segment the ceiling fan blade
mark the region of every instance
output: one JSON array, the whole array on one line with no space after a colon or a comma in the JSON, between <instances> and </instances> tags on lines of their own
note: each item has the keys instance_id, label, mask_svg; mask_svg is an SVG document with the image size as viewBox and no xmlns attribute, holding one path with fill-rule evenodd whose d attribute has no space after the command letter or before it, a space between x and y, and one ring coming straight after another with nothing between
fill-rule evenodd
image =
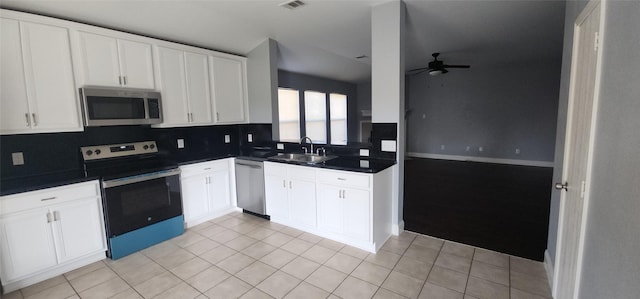
<instances>
[{"instance_id":1,"label":"ceiling fan blade","mask_svg":"<svg viewBox=\"0 0 640 299\"><path fill-rule=\"evenodd\" d=\"M444 68L470 68L470 65L443 65Z\"/></svg>"},{"instance_id":2,"label":"ceiling fan blade","mask_svg":"<svg viewBox=\"0 0 640 299\"><path fill-rule=\"evenodd\" d=\"M424 67L422 68L413 69L408 71L407 70L407 74L414 75L414 74L418 74L429 70L429 68L428 67Z\"/></svg>"}]
</instances>

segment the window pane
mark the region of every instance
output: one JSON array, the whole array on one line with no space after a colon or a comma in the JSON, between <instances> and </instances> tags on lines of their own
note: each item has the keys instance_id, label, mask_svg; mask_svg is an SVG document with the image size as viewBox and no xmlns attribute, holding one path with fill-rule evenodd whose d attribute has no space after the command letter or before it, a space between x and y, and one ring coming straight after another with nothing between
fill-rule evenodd
<instances>
[{"instance_id":1,"label":"window pane","mask_svg":"<svg viewBox=\"0 0 640 299\"><path fill-rule=\"evenodd\" d=\"M290 141L295 142L299 141L300 137L299 102L299 91L290 89L280 88L278 90L278 100L279 122L279 129L280 141Z\"/></svg>"},{"instance_id":2,"label":"window pane","mask_svg":"<svg viewBox=\"0 0 640 299\"><path fill-rule=\"evenodd\" d=\"M305 122L306 135L311 138L314 143L326 143L326 95L323 93L311 91L304 91Z\"/></svg>"},{"instance_id":3,"label":"window pane","mask_svg":"<svg viewBox=\"0 0 640 299\"><path fill-rule=\"evenodd\" d=\"M342 94L338 94L330 93L330 109L331 131L331 144L346 145L347 143L347 96Z\"/></svg>"}]
</instances>

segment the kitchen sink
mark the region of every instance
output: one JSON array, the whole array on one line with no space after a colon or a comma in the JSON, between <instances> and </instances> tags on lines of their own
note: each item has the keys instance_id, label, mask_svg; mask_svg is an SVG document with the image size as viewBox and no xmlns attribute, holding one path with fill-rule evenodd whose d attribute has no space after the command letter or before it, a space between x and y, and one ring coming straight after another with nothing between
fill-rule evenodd
<instances>
[{"instance_id":1,"label":"kitchen sink","mask_svg":"<svg viewBox=\"0 0 640 299\"><path fill-rule=\"evenodd\" d=\"M290 162L295 162L309 164L316 164L324 162L338 157L336 156L325 156L314 154L309 154L287 153L280 153L276 155L268 158L271 159Z\"/></svg>"}]
</instances>

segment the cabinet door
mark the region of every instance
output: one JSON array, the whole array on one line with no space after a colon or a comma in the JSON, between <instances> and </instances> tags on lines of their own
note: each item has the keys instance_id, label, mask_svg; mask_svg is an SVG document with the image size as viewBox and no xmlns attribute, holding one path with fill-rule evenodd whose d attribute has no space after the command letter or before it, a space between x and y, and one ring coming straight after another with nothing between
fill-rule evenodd
<instances>
[{"instance_id":1,"label":"cabinet door","mask_svg":"<svg viewBox=\"0 0 640 299\"><path fill-rule=\"evenodd\" d=\"M323 184L318 184L317 201L318 211L317 215L318 227L320 230L342 234L343 232L343 202L341 196L342 189L331 185Z\"/></svg>"},{"instance_id":2,"label":"cabinet door","mask_svg":"<svg viewBox=\"0 0 640 299\"><path fill-rule=\"evenodd\" d=\"M84 77L84 85L113 86L120 86L120 76L117 39L89 33L83 32L79 34L82 53L82 58Z\"/></svg>"},{"instance_id":3,"label":"cabinet door","mask_svg":"<svg viewBox=\"0 0 640 299\"><path fill-rule=\"evenodd\" d=\"M0 66L0 129L2 133L10 133L22 130L28 130L30 126L26 87L21 45L19 22L15 20L5 19L0 19Z\"/></svg>"},{"instance_id":4,"label":"cabinet door","mask_svg":"<svg viewBox=\"0 0 640 299\"><path fill-rule=\"evenodd\" d=\"M212 206L211 211L215 213L221 211L231 208L231 197L230 180L230 176L228 171L224 170L225 171L215 171L210 173L209 180L209 191L211 203Z\"/></svg>"},{"instance_id":5,"label":"cabinet door","mask_svg":"<svg viewBox=\"0 0 640 299\"><path fill-rule=\"evenodd\" d=\"M287 193L286 178L278 176L265 175L265 197L267 214L271 216L275 220L284 221L288 221L289 217L289 207L287 197Z\"/></svg>"},{"instance_id":6,"label":"cabinet door","mask_svg":"<svg viewBox=\"0 0 640 299\"><path fill-rule=\"evenodd\" d=\"M188 111L187 92L185 75L184 52L168 48L158 47L159 69L162 96L163 118L163 124L185 124L189 123Z\"/></svg>"},{"instance_id":7,"label":"cabinet door","mask_svg":"<svg viewBox=\"0 0 640 299\"><path fill-rule=\"evenodd\" d=\"M224 123L243 122L245 119L244 71L242 62L240 61L217 57L211 57L212 72L212 85L214 102L215 118L216 123Z\"/></svg>"},{"instance_id":8,"label":"cabinet door","mask_svg":"<svg viewBox=\"0 0 640 299\"><path fill-rule=\"evenodd\" d=\"M125 40L118 40L118 45L121 75L123 76L123 85L127 87L136 88L154 89L154 84L153 69L151 45L143 43Z\"/></svg>"},{"instance_id":9,"label":"cabinet door","mask_svg":"<svg viewBox=\"0 0 640 299\"><path fill-rule=\"evenodd\" d=\"M90 198L86 199L82 199L55 206L51 208L54 219L54 230L56 237L56 246L58 255L58 259L60 263L101 251L106 249L104 241L105 235L103 228L103 222L101 212L102 207L99 198Z\"/></svg>"},{"instance_id":10,"label":"cabinet door","mask_svg":"<svg viewBox=\"0 0 640 299\"><path fill-rule=\"evenodd\" d=\"M308 228L316 228L316 214L317 210L316 205L316 198L315 181L296 180L291 178L288 184L289 184L288 200L290 209L290 217L292 224Z\"/></svg>"},{"instance_id":11,"label":"cabinet door","mask_svg":"<svg viewBox=\"0 0 640 299\"><path fill-rule=\"evenodd\" d=\"M205 55L195 53L185 52L186 74L187 92L188 96L189 108L191 115L191 123L196 124L213 124L212 115L211 98L209 86L208 57Z\"/></svg>"},{"instance_id":12,"label":"cabinet door","mask_svg":"<svg viewBox=\"0 0 640 299\"><path fill-rule=\"evenodd\" d=\"M22 29L23 49L31 115L32 127L35 131L47 132L69 129L81 129L78 104L76 93L71 57L71 53L68 29L59 27L23 22Z\"/></svg>"},{"instance_id":13,"label":"cabinet door","mask_svg":"<svg viewBox=\"0 0 640 299\"><path fill-rule=\"evenodd\" d=\"M48 268L57 264L56 256L51 226L48 222L48 209L37 209L8 215L0 216L0 252L2 276L3 280L8 281Z\"/></svg>"},{"instance_id":14,"label":"cabinet door","mask_svg":"<svg viewBox=\"0 0 640 299\"><path fill-rule=\"evenodd\" d=\"M183 210L184 217L188 227L191 222L197 221L208 214L210 210L210 202L208 192L209 185L208 184L208 177L205 173L184 178L181 179L181 183Z\"/></svg>"},{"instance_id":15,"label":"cabinet door","mask_svg":"<svg viewBox=\"0 0 640 299\"><path fill-rule=\"evenodd\" d=\"M370 231L370 217L371 213L370 206L370 197L369 191L354 189L343 188L342 198L343 204L343 230L344 234L354 239L362 241L369 241Z\"/></svg>"}]
</instances>

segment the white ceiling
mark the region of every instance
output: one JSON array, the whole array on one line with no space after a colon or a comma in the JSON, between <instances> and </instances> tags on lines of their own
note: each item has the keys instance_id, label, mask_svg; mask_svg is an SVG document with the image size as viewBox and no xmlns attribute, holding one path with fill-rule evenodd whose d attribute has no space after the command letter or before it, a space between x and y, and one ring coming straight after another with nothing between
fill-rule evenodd
<instances>
[{"instance_id":1,"label":"white ceiling","mask_svg":"<svg viewBox=\"0 0 640 299\"><path fill-rule=\"evenodd\" d=\"M367 81L370 77L370 58L356 59L360 55L371 56L371 7L389 0L303 0L308 4L293 11L279 6L285 0L136 0L132 1L104 0L67 1L49 0L2 0L1 7L68 19L237 54L245 55L267 38L276 39L279 45L279 68L286 70L351 82ZM446 1L405 0L407 10L406 65L408 69L426 66L433 52L443 52L441 58L450 64L471 64L475 67L504 63L559 58L561 54L564 11L564 1L488 1L484 0Z\"/></svg>"}]
</instances>

